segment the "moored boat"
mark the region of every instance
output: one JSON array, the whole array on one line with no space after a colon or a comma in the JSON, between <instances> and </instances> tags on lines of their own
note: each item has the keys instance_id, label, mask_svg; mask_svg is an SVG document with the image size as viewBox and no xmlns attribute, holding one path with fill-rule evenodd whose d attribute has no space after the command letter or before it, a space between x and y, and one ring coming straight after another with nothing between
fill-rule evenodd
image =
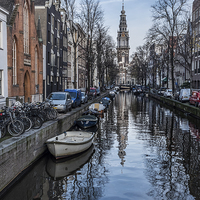
<instances>
[{"instance_id":1,"label":"moored boat","mask_svg":"<svg viewBox=\"0 0 200 200\"><path fill-rule=\"evenodd\" d=\"M105 109L107 108L102 104L100 103L94 103L90 105L89 108L90 109L96 110L97 111L101 114L103 114Z\"/></svg>"},{"instance_id":2,"label":"moored boat","mask_svg":"<svg viewBox=\"0 0 200 200\"><path fill-rule=\"evenodd\" d=\"M63 178L64 177L68 176L68 175L82 166L89 160L92 155L94 151L94 145L91 145L91 147L85 151L75 156L73 156L69 158L65 158L57 160L53 159L55 158L49 157L49 158L47 162L47 168L46 166L47 173L51 176L53 180L58 180Z\"/></svg>"},{"instance_id":3,"label":"moored boat","mask_svg":"<svg viewBox=\"0 0 200 200\"><path fill-rule=\"evenodd\" d=\"M89 115L83 115L76 120L76 124L80 127L86 129L84 128L89 128L96 125L98 121L98 118L96 116L88 114Z\"/></svg>"},{"instance_id":4,"label":"moored boat","mask_svg":"<svg viewBox=\"0 0 200 200\"><path fill-rule=\"evenodd\" d=\"M47 146L50 153L57 159L74 155L82 152L88 149L93 143L93 139L95 135L96 134L92 132L76 131L68 131L56 136L51 138L46 141Z\"/></svg>"}]
</instances>

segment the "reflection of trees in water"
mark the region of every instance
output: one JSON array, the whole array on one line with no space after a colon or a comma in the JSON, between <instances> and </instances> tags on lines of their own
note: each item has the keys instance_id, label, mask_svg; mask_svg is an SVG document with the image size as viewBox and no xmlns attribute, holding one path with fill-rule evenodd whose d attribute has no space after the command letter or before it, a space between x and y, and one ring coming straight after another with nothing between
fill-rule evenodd
<instances>
[{"instance_id":1,"label":"reflection of trees in water","mask_svg":"<svg viewBox=\"0 0 200 200\"><path fill-rule=\"evenodd\" d=\"M103 187L107 181L108 181L106 176L107 172L103 161L104 156L104 152L100 149L97 150L92 156L90 160L85 164L81 167L69 175L64 177L59 180L55 180L51 178L49 178L49 186L48 195L50 199L58 200L59 199L93 199L99 199L102 195L103 191Z\"/></svg>"},{"instance_id":2,"label":"reflection of trees in water","mask_svg":"<svg viewBox=\"0 0 200 200\"><path fill-rule=\"evenodd\" d=\"M154 103L154 101L145 100L147 103L146 107L149 118L149 123L146 123L146 129L145 126L145 122L141 128L141 132L138 137L141 139L146 140L146 148L149 153L145 157L146 170L145 172L149 181L152 185L152 190L150 190L148 194L156 199L157 196L160 199L187 199L191 195L189 194L188 181L191 180L186 173L184 154L188 158L188 144L190 144L190 140L188 136L188 132L186 133L179 129L179 122L177 116L174 115L174 113L158 104ZM135 114L135 119L142 121L146 120L146 118ZM151 130L151 132L146 132L143 130ZM140 117L140 119L136 118Z\"/></svg>"}]
</instances>

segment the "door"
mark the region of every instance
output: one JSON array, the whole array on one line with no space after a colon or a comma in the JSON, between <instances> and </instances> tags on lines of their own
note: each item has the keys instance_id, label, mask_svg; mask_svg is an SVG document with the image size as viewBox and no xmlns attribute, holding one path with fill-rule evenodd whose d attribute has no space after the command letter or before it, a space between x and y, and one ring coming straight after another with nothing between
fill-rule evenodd
<instances>
[{"instance_id":1,"label":"door","mask_svg":"<svg viewBox=\"0 0 200 200\"><path fill-rule=\"evenodd\" d=\"M30 89L30 76L28 71L26 71L24 78L24 102L31 102Z\"/></svg>"}]
</instances>

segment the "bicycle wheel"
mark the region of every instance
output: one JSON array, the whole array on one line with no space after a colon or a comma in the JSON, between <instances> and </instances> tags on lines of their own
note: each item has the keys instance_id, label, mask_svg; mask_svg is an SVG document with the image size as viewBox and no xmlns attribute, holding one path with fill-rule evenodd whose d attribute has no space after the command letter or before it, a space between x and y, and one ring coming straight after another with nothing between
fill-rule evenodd
<instances>
[{"instance_id":1,"label":"bicycle wheel","mask_svg":"<svg viewBox=\"0 0 200 200\"><path fill-rule=\"evenodd\" d=\"M32 128L34 129L38 129L42 126L43 122L41 118L37 116L35 116L31 118L33 124Z\"/></svg>"},{"instance_id":2,"label":"bicycle wheel","mask_svg":"<svg viewBox=\"0 0 200 200\"><path fill-rule=\"evenodd\" d=\"M2 138L6 135L7 131L5 124L4 126L2 126L0 130L1 132L0 136L1 135L0 139L1 138Z\"/></svg>"},{"instance_id":3,"label":"bicycle wheel","mask_svg":"<svg viewBox=\"0 0 200 200\"><path fill-rule=\"evenodd\" d=\"M33 123L32 125L32 122L28 117L24 116L22 118L21 116L18 120L22 121L24 125L25 131L29 131L32 127Z\"/></svg>"},{"instance_id":4,"label":"bicycle wheel","mask_svg":"<svg viewBox=\"0 0 200 200\"><path fill-rule=\"evenodd\" d=\"M8 131L10 135L14 136L18 136L20 135L25 131L23 123L19 120L13 120L13 123L12 120L10 123L9 121L8 127Z\"/></svg>"},{"instance_id":5,"label":"bicycle wheel","mask_svg":"<svg viewBox=\"0 0 200 200\"><path fill-rule=\"evenodd\" d=\"M50 109L46 109L46 114L49 120L51 120L56 119L58 114L57 110L56 110L53 108L48 108Z\"/></svg>"},{"instance_id":6,"label":"bicycle wheel","mask_svg":"<svg viewBox=\"0 0 200 200\"><path fill-rule=\"evenodd\" d=\"M56 110L53 108L51 108L52 119L56 119L58 114L57 110Z\"/></svg>"}]
</instances>

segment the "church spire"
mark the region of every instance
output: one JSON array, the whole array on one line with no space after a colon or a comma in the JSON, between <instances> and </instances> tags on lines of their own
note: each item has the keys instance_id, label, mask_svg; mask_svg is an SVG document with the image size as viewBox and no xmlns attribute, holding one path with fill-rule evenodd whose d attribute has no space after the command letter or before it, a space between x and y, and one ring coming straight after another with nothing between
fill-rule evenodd
<instances>
[{"instance_id":1,"label":"church spire","mask_svg":"<svg viewBox=\"0 0 200 200\"><path fill-rule=\"evenodd\" d=\"M122 0L122 9L121 14L125 14L124 5L124 0Z\"/></svg>"}]
</instances>

